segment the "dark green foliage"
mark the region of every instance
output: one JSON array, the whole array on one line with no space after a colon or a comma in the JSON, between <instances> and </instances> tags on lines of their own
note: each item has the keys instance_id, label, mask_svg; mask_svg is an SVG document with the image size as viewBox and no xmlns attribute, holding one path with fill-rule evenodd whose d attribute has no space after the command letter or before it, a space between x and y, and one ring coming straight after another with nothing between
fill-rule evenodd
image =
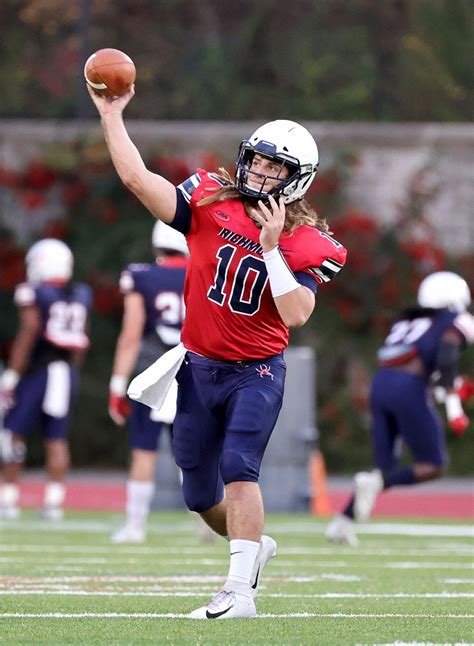
<instances>
[{"instance_id":1,"label":"dark green foliage","mask_svg":"<svg viewBox=\"0 0 474 646\"><path fill-rule=\"evenodd\" d=\"M138 118L184 119L261 119L290 116L295 119L365 121L465 121L471 119L474 101L473 78L474 7L471 0L317 0L238 2L171 0L157 2L153 0L85 0L69 3L58 0L41 3L30 0L4 0L1 4L0 80L4 91L0 109L0 117L70 118L91 116L94 112L84 87L83 66L88 54L102 47L123 48L134 60L138 70L137 91L141 99L130 106L130 116Z\"/></svg>"}]
</instances>

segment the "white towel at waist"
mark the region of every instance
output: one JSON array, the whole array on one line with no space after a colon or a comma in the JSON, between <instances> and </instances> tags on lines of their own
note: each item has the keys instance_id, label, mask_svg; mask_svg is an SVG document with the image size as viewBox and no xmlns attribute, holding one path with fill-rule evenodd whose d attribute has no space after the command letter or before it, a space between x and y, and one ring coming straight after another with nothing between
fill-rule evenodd
<instances>
[{"instance_id":1,"label":"white towel at waist","mask_svg":"<svg viewBox=\"0 0 474 646\"><path fill-rule=\"evenodd\" d=\"M165 400L166 396L181 365L187 351L183 344L181 343L176 346L164 354L155 362L132 380L128 388L127 393L130 398L140 402L156 410L160 410Z\"/></svg>"}]
</instances>

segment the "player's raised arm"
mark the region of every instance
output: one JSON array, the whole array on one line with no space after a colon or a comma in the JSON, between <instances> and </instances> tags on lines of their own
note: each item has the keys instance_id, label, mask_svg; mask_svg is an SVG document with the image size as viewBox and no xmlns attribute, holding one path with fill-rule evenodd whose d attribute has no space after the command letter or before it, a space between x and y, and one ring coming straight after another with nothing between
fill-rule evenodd
<instances>
[{"instance_id":1,"label":"player's raised arm","mask_svg":"<svg viewBox=\"0 0 474 646\"><path fill-rule=\"evenodd\" d=\"M91 87L87 86L88 91L101 116L101 122L105 137L112 161L122 181L152 213L157 218L169 224L173 221L176 209L176 190L173 184L161 176L147 169L138 150L128 135L122 116L123 111L134 95L133 87L125 94L119 97L109 97L97 94Z\"/></svg>"}]
</instances>

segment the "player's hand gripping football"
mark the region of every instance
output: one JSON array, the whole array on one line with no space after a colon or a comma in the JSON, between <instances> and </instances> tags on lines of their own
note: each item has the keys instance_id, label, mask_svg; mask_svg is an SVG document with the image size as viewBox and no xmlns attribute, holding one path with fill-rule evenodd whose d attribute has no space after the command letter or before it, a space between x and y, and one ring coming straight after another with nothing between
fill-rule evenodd
<instances>
[{"instance_id":1,"label":"player's hand gripping football","mask_svg":"<svg viewBox=\"0 0 474 646\"><path fill-rule=\"evenodd\" d=\"M89 93L101 116L113 113L121 113L133 97L135 93L134 85L124 94L121 96L106 96L95 92L93 88L86 83L87 90Z\"/></svg>"},{"instance_id":2,"label":"player's hand gripping football","mask_svg":"<svg viewBox=\"0 0 474 646\"><path fill-rule=\"evenodd\" d=\"M252 209L252 217L261 227L260 239L259 240L264 253L278 246L280 236L283 230L286 212L283 197L280 196L278 202L270 194L269 199L269 207L261 200L258 201L258 209Z\"/></svg>"}]
</instances>

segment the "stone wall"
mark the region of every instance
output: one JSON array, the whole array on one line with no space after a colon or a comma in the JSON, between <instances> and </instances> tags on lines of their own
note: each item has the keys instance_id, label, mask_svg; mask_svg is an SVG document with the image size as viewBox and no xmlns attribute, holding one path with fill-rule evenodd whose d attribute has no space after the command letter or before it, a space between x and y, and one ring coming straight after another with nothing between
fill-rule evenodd
<instances>
[{"instance_id":1,"label":"stone wall","mask_svg":"<svg viewBox=\"0 0 474 646\"><path fill-rule=\"evenodd\" d=\"M346 200L351 207L371 214L382 222L392 222L407 199L409 187L420 174L429 195L424 206L431 222L435 227L441 246L451 253L465 253L474 248L474 126L467 124L395 124L328 123L306 122L307 126L318 142L321 156L321 172L340 160L347 160ZM198 164L205 152L214 152L231 168L239 142L259 124L248 122L157 122L128 121L129 132L144 156L159 152L185 157L191 165ZM0 163L4 168L21 169L30 158L43 157L50 147L76 141L103 141L98 121L66 122L0 121ZM18 206L3 190L0 204L3 223L19 222Z\"/></svg>"}]
</instances>

